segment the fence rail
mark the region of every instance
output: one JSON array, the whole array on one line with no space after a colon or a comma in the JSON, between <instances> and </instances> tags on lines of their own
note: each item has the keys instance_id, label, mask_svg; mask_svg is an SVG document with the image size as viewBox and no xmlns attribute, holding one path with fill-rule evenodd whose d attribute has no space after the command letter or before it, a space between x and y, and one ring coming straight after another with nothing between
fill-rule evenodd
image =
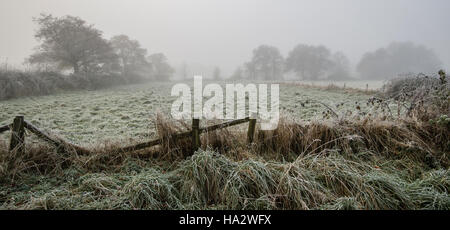
<instances>
[{"instance_id":1,"label":"fence rail","mask_svg":"<svg viewBox=\"0 0 450 230\"><path fill-rule=\"evenodd\" d=\"M39 137L44 140L54 145L55 147L60 148L68 148L74 150L78 153L82 154L86 154L90 153L90 151L67 141L56 137L51 137L50 135L36 127L27 121L24 121L25 125L25 129L26 128Z\"/></svg>"},{"instance_id":2,"label":"fence rail","mask_svg":"<svg viewBox=\"0 0 450 230\"><path fill-rule=\"evenodd\" d=\"M27 129L38 137L55 146L59 150L73 150L80 154L88 154L91 152L84 148L71 143L48 133L42 130L25 120L23 116L16 116L12 125L0 126L0 133L11 130L10 151L24 151L25 141L24 130ZM200 136L201 134L249 122L247 137L248 143L252 143L254 136L256 124L256 118L252 118L248 117L247 118L230 121L219 124L206 127L200 128L200 119L193 119L192 126L192 130L172 135L171 138L174 141L190 137L192 138L192 152L196 151L201 147ZM160 137L161 138L149 141L129 146L116 149L117 152L131 152L162 144L164 139Z\"/></svg>"},{"instance_id":3,"label":"fence rail","mask_svg":"<svg viewBox=\"0 0 450 230\"><path fill-rule=\"evenodd\" d=\"M10 129L10 125L3 125L5 126L0 126L0 133L2 133L9 130Z\"/></svg>"},{"instance_id":4,"label":"fence rail","mask_svg":"<svg viewBox=\"0 0 450 230\"><path fill-rule=\"evenodd\" d=\"M199 138L196 136L202 134L202 133L214 131L218 129L221 129L245 123L250 121L251 119L247 117L247 118L236 120L231 121L220 124L214 125L207 127L202 128L198 128L198 134L193 132L194 129L185 132L172 135L171 138L173 140L178 140L190 137L194 138L193 139L193 141L197 142L197 146L193 147L195 150L193 151L198 150L194 148L200 147ZM123 152L128 152L135 151L151 147L157 145L161 144L164 138L160 138L158 139L134 145L121 148L118 149L118 151ZM193 126L197 126L194 123L195 119L193 119L193 120ZM251 132L254 133L254 130Z\"/></svg>"}]
</instances>

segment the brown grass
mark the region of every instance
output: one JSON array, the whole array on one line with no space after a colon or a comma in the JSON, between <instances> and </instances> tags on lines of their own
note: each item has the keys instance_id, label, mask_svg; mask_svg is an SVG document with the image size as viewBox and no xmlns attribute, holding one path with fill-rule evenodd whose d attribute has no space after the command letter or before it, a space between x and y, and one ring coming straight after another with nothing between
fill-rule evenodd
<instances>
[{"instance_id":1,"label":"brown grass","mask_svg":"<svg viewBox=\"0 0 450 230\"><path fill-rule=\"evenodd\" d=\"M282 118L277 129L270 131L264 131L257 129L255 141L250 147L246 142L246 125L224 129L202 134L201 139L203 149L209 149L237 160L247 159L260 156L270 159L283 160L295 159L306 154L316 154L329 151L344 153L355 153L367 151L386 156L394 156L408 153L418 159L425 160L431 158L430 167L437 162L448 167L449 130L439 126L407 120L387 121L365 119L360 121L327 121L295 122L286 118ZM182 160L191 155L191 137L175 140L171 138L173 134L188 131L190 126L186 123L167 120L158 114L156 124L159 136L163 138L163 143L159 146L131 153L122 153L114 150L124 143L112 143L100 145L90 150L95 154L87 155L79 155L74 152L63 154L52 147L44 144L27 146L28 151L23 154L8 153L6 143L1 143L0 152L1 161L0 172L13 178L19 173L32 171L42 174L47 174L61 170L75 164L92 171L102 171L122 164L130 155L142 159L154 158L159 161L174 162Z\"/></svg>"},{"instance_id":2,"label":"brown grass","mask_svg":"<svg viewBox=\"0 0 450 230\"><path fill-rule=\"evenodd\" d=\"M371 120L349 121L331 121L295 122L286 118L281 120L277 129L273 131L257 131L257 137L251 146L246 143L246 125L238 126L202 134L202 150L191 155L190 138L175 141L171 138L174 133L188 131L190 125L169 120L159 116L157 120L158 133L164 140L162 145L130 153L115 151L125 143L105 143L92 148L90 155L79 155L75 152L62 153L47 145L27 145L24 154L8 153L6 142L0 143L0 185L5 192L0 193L1 208L24 209L70 209L74 208L93 209L203 209L207 208L222 209L412 209L420 208L433 209L449 209L450 205L447 192L449 188L447 142L433 142L448 137L448 131L440 127L406 120L390 121Z\"/></svg>"}]
</instances>

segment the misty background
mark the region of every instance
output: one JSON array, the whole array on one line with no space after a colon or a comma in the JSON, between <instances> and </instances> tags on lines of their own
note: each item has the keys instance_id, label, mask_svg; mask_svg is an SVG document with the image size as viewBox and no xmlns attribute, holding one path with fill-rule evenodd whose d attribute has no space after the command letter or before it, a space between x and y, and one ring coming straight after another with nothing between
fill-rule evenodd
<instances>
[{"instance_id":1,"label":"misty background","mask_svg":"<svg viewBox=\"0 0 450 230\"><path fill-rule=\"evenodd\" d=\"M42 13L48 13L58 17L69 15L79 17L103 32L103 36L107 39L119 34L125 34L139 42L150 53L164 53L173 67L177 70L186 65L199 71L212 72L216 66L220 68L221 75L230 76L236 68L252 58L252 51L261 44L267 44L278 48L284 58L297 44L324 45L334 52L343 52L349 59L352 73L365 52L372 52L393 42L410 41L427 47L433 50L441 61L443 68L448 69L450 65L450 17L448 13L450 9L450 2L446 0L383 0L371 1L349 0L320 0L316 1L282 0L273 1L267 0L224 1L220 0L164 0L159 1L119 0L0 0L0 26L2 33L0 37L0 62L17 67L21 66L26 58L33 53L33 48L39 45L34 36L38 26L31 19Z\"/></svg>"}]
</instances>

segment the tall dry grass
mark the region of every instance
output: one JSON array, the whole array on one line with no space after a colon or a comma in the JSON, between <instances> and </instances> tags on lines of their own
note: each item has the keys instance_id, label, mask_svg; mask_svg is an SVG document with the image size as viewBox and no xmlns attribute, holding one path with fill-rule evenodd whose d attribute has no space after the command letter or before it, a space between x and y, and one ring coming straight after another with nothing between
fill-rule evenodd
<instances>
[{"instance_id":1,"label":"tall dry grass","mask_svg":"<svg viewBox=\"0 0 450 230\"><path fill-rule=\"evenodd\" d=\"M4 142L0 148L0 167L1 179L0 208L5 209L450 209L450 200L448 193L450 186L450 172L448 168L448 153L446 143L437 141L430 133L442 133L441 139L448 134L448 130L435 130L439 127L405 120L393 122L380 120L295 122L286 118L281 119L278 129L269 132L257 130L257 137L252 145L245 143L246 125L202 135L202 150L191 155L190 138L176 141L170 138L174 133L189 130L189 124L172 121L159 116L157 120L158 133L164 140L161 146L130 153L113 152L118 143L96 147L91 155L79 155L75 152L61 154L48 145L27 145L26 152L20 155L8 152Z\"/></svg>"}]
</instances>

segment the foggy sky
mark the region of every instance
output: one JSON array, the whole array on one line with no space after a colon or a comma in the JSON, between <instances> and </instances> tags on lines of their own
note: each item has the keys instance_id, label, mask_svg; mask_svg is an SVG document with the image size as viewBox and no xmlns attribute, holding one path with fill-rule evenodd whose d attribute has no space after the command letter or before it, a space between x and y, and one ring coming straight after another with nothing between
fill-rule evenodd
<instances>
[{"instance_id":1,"label":"foggy sky","mask_svg":"<svg viewBox=\"0 0 450 230\"><path fill-rule=\"evenodd\" d=\"M261 43L278 47L284 56L298 43L327 46L334 51L343 51L350 59L354 67L365 52L374 50L395 41L411 41L432 48L443 62L445 68L450 70L450 1L446 0L302 0L141 0L0 0L0 64L7 59L9 64L19 65L31 52L38 43L34 38L36 27L31 18L43 12L50 13L56 16L71 15L80 17L104 32L105 39L121 33L139 41L150 53L161 52L165 53L171 63L176 66L182 63L197 63L209 66L219 66L224 74L230 74L237 66L250 59L252 50Z\"/></svg>"}]
</instances>

